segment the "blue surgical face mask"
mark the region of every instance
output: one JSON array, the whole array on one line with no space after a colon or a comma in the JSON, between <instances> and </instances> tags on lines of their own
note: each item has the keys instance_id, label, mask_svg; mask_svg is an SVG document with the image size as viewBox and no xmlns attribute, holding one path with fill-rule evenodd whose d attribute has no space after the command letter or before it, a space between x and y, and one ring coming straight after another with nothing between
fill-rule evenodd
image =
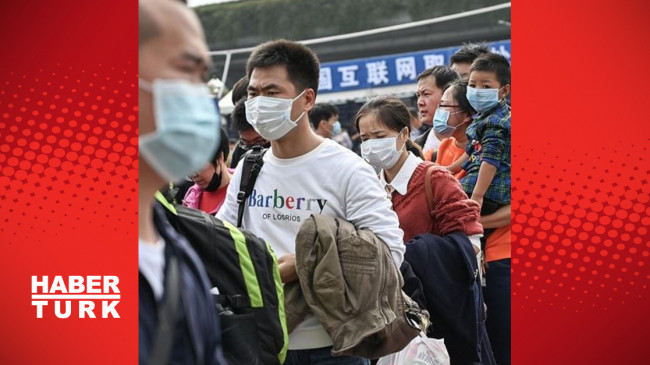
<instances>
[{"instance_id":1,"label":"blue surgical face mask","mask_svg":"<svg viewBox=\"0 0 650 365\"><path fill-rule=\"evenodd\" d=\"M468 100L471 105L477 112L481 113L485 112L489 110L498 104L499 100L499 89L480 89L469 87L468 86L466 94Z\"/></svg>"},{"instance_id":2,"label":"blue surgical face mask","mask_svg":"<svg viewBox=\"0 0 650 365\"><path fill-rule=\"evenodd\" d=\"M169 181L177 181L190 174L203 168L212 156L217 147L219 138L219 125L220 117L213 98L205 84L194 84L185 80L165 79L155 79L153 83L140 79L139 88L152 93L153 101L154 117L156 128L153 132L139 136L139 152L159 175Z\"/></svg>"},{"instance_id":3,"label":"blue surgical face mask","mask_svg":"<svg viewBox=\"0 0 650 365\"><path fill-rule=\"evenodd\" d=\"M463 111L459 111L452 113L446 110L440 109L442 108L437 108L433 120L433 126L434 130L439 136L443 138L447 138L453 135L456 130L458 126L452 126L448 125L449 117L453 114L460 113ZM464 122L460 124L459 125L464 124Z\"/></svg>"},{"instance_id":4,"label":"blue surgical face mask","mask_svg":"<svg viewBox=\"0 0 650 365\"><path fill-rule=\"evenodd\" d=\"M334 123L332 129L332 136L335 136L339 134L339 132L340 134L342 129L341 125L342 124L338 121Z\"/></svg>"}]
</instances>

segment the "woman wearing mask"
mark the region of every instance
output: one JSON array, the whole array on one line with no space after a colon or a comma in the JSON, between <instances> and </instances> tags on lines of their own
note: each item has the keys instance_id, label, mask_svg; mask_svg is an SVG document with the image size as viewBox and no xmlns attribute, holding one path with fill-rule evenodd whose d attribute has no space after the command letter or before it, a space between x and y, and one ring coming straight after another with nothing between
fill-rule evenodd
<instances>
[{"instance_id":1,"label":"woman wearing mask","mask_svg":"<svg viewBox=\"0 0 650 365\"><path fill-rule=\"evenodd\" d=\"M183 205L194 209L198 209L212 215L216 214L223 203L225 199L227 190L233 171L229 170L225 162L229 154L229 142L225 131L220 127L221 137L219 146L212 159L203 169L189 176L195 184L189 188L183 200Z\"/></svg>"},{"instance_id":2,"label":"woman wearing mask","mask_svg":"<svg viewBox=\"0 0 650 365\"><path fill-rule=\"evenodd\" d=\"M476 113L467 99L465 94L467 89L467 79L459 79L452 82L448 88L444 91L438 110L434 116L433 123L433 127L435 131L441 138L441 142L435 162L439 165L444 166L448 166L460 158L464 153L468 138L466 134L467 127L471 124L472 120L471 116ZM457 179L461 179L465 174L465 170L461 170L454 175Z\"/></svg>"},{"instance_id":3,"label":"woman wearing mask","mask_svg":"<svg viewBox=\"0 0 650 365\"><path fill-rule=\"evenodd\" d=\"M372 99L362 106L356 117L356 125L362 139L361 152L362 157L377 169L381 169L379 176L393 203L393 208L399 217L400 227L404 232L404 242L408 241L418 234L429 232L441 236L454 232L463 232L469 237L478 252L480 245L479 237L482 233L482 227L479 221L479 205L467 197L457 180L444 167L434 166L415 154L420 150L409 138L410 114L404 103L395 97L380 96ZM433 210L429 212L429 206L425 190L425 177L429 168Z\"/></svg>"}]
</instances>

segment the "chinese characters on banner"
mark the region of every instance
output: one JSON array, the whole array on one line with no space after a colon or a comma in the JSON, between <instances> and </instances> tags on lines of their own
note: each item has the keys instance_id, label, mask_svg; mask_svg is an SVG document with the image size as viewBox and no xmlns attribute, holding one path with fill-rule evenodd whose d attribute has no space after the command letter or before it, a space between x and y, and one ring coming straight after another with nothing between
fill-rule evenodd
<instances>
[{"instance_id":1,"label":"chinese characters on banner","mask_svg":"<svg viewBox=\"0 0 650 365\"><path fill-rule=\"evenodd\" d=\"M415 83L418 74L430 67L440 65L447 65L451 57L460 47L449 47L451 48L438 49L418 52L384 56L370 58L328 63L323 63L320 70L319 93L326 93ZM491 51L504 55L510 62L511 40L488 43Z\"/></svg>"}]
</instances>

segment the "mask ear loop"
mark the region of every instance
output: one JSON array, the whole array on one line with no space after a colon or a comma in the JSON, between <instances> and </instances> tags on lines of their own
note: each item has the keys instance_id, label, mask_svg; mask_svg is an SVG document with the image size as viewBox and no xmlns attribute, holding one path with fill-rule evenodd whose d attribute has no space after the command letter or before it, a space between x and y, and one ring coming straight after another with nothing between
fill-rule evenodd
<instances>
[{"instance_id":1,"label":"mask ear loop","mask_svg":"<svg viewBox=\"0 0 650 365\"><path fill-rule=\"evenodd\" d=\"M508 93L504 94L503 98L499 98L499 102L504 102L506 100ZM507 85L503 85L500 89L499 87L499 93L501 89L506 87L506 86L510 84L505 84Z\"/></svg>"},{"instance_id":2,"label":"mask ear loop","mask_svg":"<svg viewBox=\"0 0 650 365\"><path fill-rule=\"evenodd\" d=\"M307 88L305 89L297 96L293 99L292 98L292 103L294 102L301 97L302 97L305 92L306 92Z\"/></svg>"},{"instance_id":3,"label":"mask ear loop","mask_svg":"<svg viewBox=\"0 0 650 365\"><path fill-rule=\"evenodd\" d=\"M400 132L399 134L404 140L403 147L398 151L407 150L406 148L407 142L409 138L409 131L408 127L404 127ZM405 130L406 130L406 134L405 136L401 133Z\"/></svg>"},{"instance_id":4,"label":"mask ear loop","mask_svg":"<svg viewBox=\"0 0 650 365\"><path fill-rule=\"evenodd\" d=\"M293 123L297 125L298 123L304 115L307 112L303 110L303 111L299 117L294 121L289 118L289 120ZM293 99L292 98L291 104L293 107L293 103L301 97L303 96L307 89L304 89L300 94Z\"/></svg>"},{"instance_id":5,"label":"mask ear loop","mask_svg":"<svg viewBox=\"0 0 650 365\"><path fill-rule=\"evenodd\" d=\"M140 88L151 93L153 89L152 83L141 78L139 78L139 88Z\"/></svg>"}]
</instances>

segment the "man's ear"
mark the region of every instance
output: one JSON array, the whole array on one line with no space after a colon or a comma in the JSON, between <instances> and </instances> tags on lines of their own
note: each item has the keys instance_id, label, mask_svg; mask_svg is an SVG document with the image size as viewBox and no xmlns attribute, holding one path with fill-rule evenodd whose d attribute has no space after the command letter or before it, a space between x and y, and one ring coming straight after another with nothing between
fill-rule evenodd
<instances>
[{"instance_id":1,"label":"man's ear","mask_svg":"<svg viewBox=\"0 0 650 365\"><path fill-rule=\"evenodd\" d=\"M304 110L308 112L309 111L314 107L316 98L316 94L314 90L310 88L307 88L305 92L305 106Z\"/></svg>"}]
</instances>

